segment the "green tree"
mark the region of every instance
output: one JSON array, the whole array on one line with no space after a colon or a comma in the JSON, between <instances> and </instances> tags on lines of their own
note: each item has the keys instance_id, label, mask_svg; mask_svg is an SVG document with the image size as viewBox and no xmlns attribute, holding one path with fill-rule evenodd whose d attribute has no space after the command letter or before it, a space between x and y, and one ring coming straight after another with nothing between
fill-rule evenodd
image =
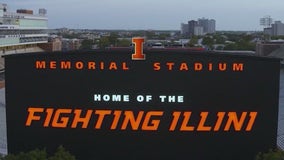
<instances>
[{"instance_id":1,"label":"green tree","mask_svg":"<svg viewBox=\"0 0 284 160\"><path fill-rule=\"evenodd\" d=\"M267 153L260 153L256 156L255 160L284 160L284 151L278 150L271 150Z\"/></svg>"},{"instance_id":2,"label":"green tree","mask_svg":"<svg viewBox=\"0 0 284 160\"><path fill-rule=\"evenodd\" d=\"M163 33L159 35L158 38L160 40L166 40L169 36L170 38L170 34L168 33Z\"/></svg>"},{"instance_id":3,"label":"green tree","mask_svg":"<svg viewBox=\"0 0 284 160\"><path fill-rule=\"evenodd\" d=\"M155 37L156 37L154 32L152 31L145 31L145 35L147 38L148 39L155 39Z\"/></svg>"},{"instance_id":4,"label":"green tree","mask_svg":"<svg viewBox=\"0 0 284 160\"><path fill-rule=\"evenodd\" d=\"M198 37L196 36L192 36L192 38L190 40L189 45L190 47L194 47L198 42Z\"/></svg>"},{"instance_id":5,"label":"green tree","mask_svg":"<svg viewBox=\"0 0 284 160\"><path fill-rule=\"evenodd\" d=\"M224 49L225 50L247 50L254 51L255 49L256 43L251 41L259 35L255 35L239 34L226 34L226 37L228 37L228 40L234 42L234 44L227 44Z\"/></svg>"},{"instance_id":6,"label":"green tree","mask_svg":"<svg viewBox=\"0 0 284 160\"><path fill-rule=\"evenodd\" d=\"M127 39L122 39L118 41L117 44L118 47L129 47L131 45L131 41Z\"/></svg>"},{"instance_id":7,"label":"green tree","mask_svg":"<svg viewBox=\"0 0 284 160\"><path fill-rule=\"evenodd\" d=\"M86 39L82 41L80 49L92 49L93 41L94 40L88 40Z\"/></svg>"},{"instance_id":8,"label":"green tree","mask_svg":"<svg viewBox=\"0 0 284 160\"><path fill-rule=\"evenodd\" d=\"M203 38L202 44L208 46L209 48L213 48L212 47L214 43L214 39L212 37L208 36L207 36Z\"/></svg>"},{"instance_id":9,"label":"green tree","mask_svg":"<svg viewBox=\"0 0 284 160\"><path fill-rule=\"evenodd\" d=\"M135 31L133 34L132 32L132 37L144 37L145 36L145 32L141 30L142 31Z\"/></svg>"},{"instance_id":10,"label":"green tree","mask_svg":"<svg viewBox=\"0 0 284 160\"><path fill-rule=\"evenodd\" d=\"M242 40L241 40L237 43L238 47L238 50L255 50L255 48L256 44L249 41L245 39Z\"/></svg>"},{"instance_id":11,"label":"green tree","mask_svg":"<svg viewBox=\"0 0 284 160\"><path fill-rule=\"evenodd\" d=\"M47 154L45 150L42 150L36 149L34 150L26 153L22 152L21 152L17 155L12 155L14 154L6 155L8 156L2 158L1 160L46 160L47 158Z\"/></svg>"},{"instance_id":12,"label":"green tree","mask_svg":"<svg viewBox=\"0 0 284 160\"><path fill-rule=\"evenodd\" d=\"M100 39L100 43L99 41L100 45L99 44L100 48L104 48L109 47L111 43L110 44L109 38L104 36L105 37L101 37Z\"/></svg>"},{"instance_id":13,"label":"green tree","mask_svg":"<svg viewBox=\"0 0 284 160\"><path fill-rule=\"evenodd\" d=\"M284 39L284 36L271 36L272 41L273 40Z\"/></svg>"},{"instance_id":14,"label":"green tree","mask_svg":"<svg viewBox=\"0 0 284 160\"><path fill-rule=\"evenodd\" d=\"M0 160L76 160L74 156L72 155L61 146L60 145L57 149L56 153L54 153L54 155L48 158L47 155L47 153L45 149L41 150L37 149L30 151L26 153L22 152L16 155L12 154L10 154L2 158L0 154Z\"/></svg>"},{"instance_id":15,"label":"green tree","mask_svg":"<svg viewBox=\"0 0 284 160\"><path fill-rule=\"evenodd\" d=\"M238 50L238 47L236 43L231 43L227 44L224 48L224 50Z\"/></svg>"},{"instance_id":16,"label":"green tree","mask_svg":"<svg viewBox=\"0 0 284 160\"><path fill-rule=\"evenodd\" d=\"M56 153L51 157L47 159L49 160L76 160L74 156L72 155L67 151L65 149L63 146L59 146L57 149Z\"/></svg>"},{"instance_id":17,"label":"green tree","mask_svg":"<svg viewBox=\"0 0 284 160\"><path fill-rule=\"evenodd\" d=\"M109 42L110 44L114 46L116 46L117 40L119 36L116 32L111 32L109 38L108 36Z\"/></svg>"},{"instance_id":18,"label":"green tree","mask_svg":"<svg viewBox=\"0 0 284 160\"><path fill-rule=\"evenodd\" d=\"M226 40L223 35L215 35L214 38L216 42L214 43L219 44L224 44Z\"/></svg>"}]
</instances>

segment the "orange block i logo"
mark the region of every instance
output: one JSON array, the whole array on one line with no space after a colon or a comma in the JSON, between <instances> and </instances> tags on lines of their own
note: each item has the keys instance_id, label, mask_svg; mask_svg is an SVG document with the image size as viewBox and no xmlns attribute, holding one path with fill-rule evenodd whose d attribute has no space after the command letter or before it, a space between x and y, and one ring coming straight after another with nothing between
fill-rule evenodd
<instances>
[{"instance_id":1,"label":"orange block i logo","mask_svg":"<svg viewBox=\"0 0 284 160\"><path fill-rule=\"evenodd\" d=\"M132 38L132 43L134 43L135 51L134 49L135 53L132 54L132 60L144 60L146 59L146 55L143 52L143 48L144 38L142 37L136 37Z\"/></svg>"}]
</instances>

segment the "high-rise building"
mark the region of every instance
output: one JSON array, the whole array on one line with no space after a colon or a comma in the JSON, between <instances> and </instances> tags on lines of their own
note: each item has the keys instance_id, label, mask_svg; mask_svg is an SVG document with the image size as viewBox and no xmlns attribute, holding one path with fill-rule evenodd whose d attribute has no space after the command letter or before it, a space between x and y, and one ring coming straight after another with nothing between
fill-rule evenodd
<instances>
[{"instance_id":1,"label":"high-rise building","mask_svg":"<svg viewBox=\"0 0 284 160\"><path fill-rule=\"evenodd\" d=\"M216 23L215 25L216 21L213 19L208 20L210 19L201 18L203 19L198 19L198 24L203 27L203 28L204 33L215 33L215 27Z\"/></svg>"},{"instance_id":2,"label":"high-rise building","mask_svg":"<svg viewBox=\"0 0 284 160\"><path fill-rule=\"evenodd\" d=\"M37 44L46 43L48 42L48 35L47 31L48 27L48 19L46 16L46 9L40 9L38 14L34 14L32 10L23 9L19 9L15 12L8 12L6 4L0 4L0 54L4 54L21 53L26 51L31 52L35 49L34 51L36 52L40 49L37 49Z\"/></svg>"},{"instance_id":3,"label":"high-rise building","mask_svg":"<svg viewBox=\"0 0 284 160\"><path fill-rule=\"evenodd\" d=\"M273 25L272 23L272 34L275 36L279 36L282 35L280 36L284 35L284 24L280 21L275 21Z\"/></svg>"},{"instance_id":4,"label":"high-rise building","mask_svg":"<svg viewBox=\"0 0 284 160\"><path fill-rule=\"evenodd\" d=\"M199 36L205 35L204 34L204 27L203 27L199 25L198 25L194 27L194 35Z\"/></svg>"},{"instance_id":5,"label":"high-rise building","mask_svg":"<svg viewBox=\"0 0 284 160\"><path fill-rule=\"evenodd\" d=\"M215 33L216 31L216 21L214 19L210 19L200 18L202 19L198 19L198 21L192 20L188 21L188 24L181 23L181 34L184 35L188 36L199 35L203 35L209 33Z\"/></svg>"},{"instance_id":6,"label":"high-rise building","mask_svg":"<svg viewBox=\"0 0 284 160\"><path fill-rule=\"evenodd\" d=\"M216 21L214 19L210 19L208 23L208 29L207 33L215 33L216 31Z\"/></svg>"},{"instance_id":7,"label":"high-rise building","mask_svg":"<svg viewBox=\"0 0 284 160\"><path fill-rule=\"evenodd\" d=\"M284 34L284 24L280 21L275 21L272 25L271 23L271 27L268 27L264 28L264 34L270 35L273 36L283 36Z\"/></svg>"},{"instance_id":8,"label":"high-rise building","mask_svg":"<svg viewBox=\"0 0 284 160\"><path fill-rule=\"evenodd\" d=\"M182 23L181 24L181 34L184 35L189 35L189 31L188 24Z\"/></svg>"},{"instance_id":9,"label":"high-rise building","mask_svg":"<svg viewBox=\"0 0 284 160\"><path fill-rule=\"evenodd\" d=\"M198 19L198 24L203 27L203 31L207 33L209 25L208 20L209 19L201 18L203 19Z\"/></svg>"},{"instance_id":10,"label":"high-rise building","mask_svg":"<svg viewBox=\"0 0 284 160\"><path fill-rule=\"evenodd\" d=\"M190 36L196 35L194 33L195 28L198 24L198 22L194 20L190 20L192 21L188 21L188 32Z\"/></svg>"},{"instance_id":11,"label":"high-rise building","mask_svg":"<svg viewBox=\"0 0 284 160\"><path fill-rule=\"evenodd\" d=\"M272 35L273 33L272 32L272 28L270 27L271 28L267 27L269 28L264 28L264 34L268 35Z\"/></svg>"}]
</instances>

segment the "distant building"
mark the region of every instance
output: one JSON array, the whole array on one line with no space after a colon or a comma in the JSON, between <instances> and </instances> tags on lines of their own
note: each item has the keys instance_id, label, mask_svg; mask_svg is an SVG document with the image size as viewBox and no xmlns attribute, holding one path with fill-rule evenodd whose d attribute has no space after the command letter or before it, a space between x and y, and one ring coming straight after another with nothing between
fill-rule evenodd
<instances>
[{"instance_id":1,"label":"distant building","mask_svg":"<svg viewBox=\"0 0 284 160\"><path fill-rule=\"evenodd\" d=\"M209 27L208 25L208 29L207 33L215 33L216 31L216 21L214 19L210 19L208 23Z\"/></svg>"},{"instance_id":2,"label":"distant building","mask_svg":"<svg viewBox=\"0 0 284 160\"><path fill-rule=\"evenodd\" d=\"M203 18L202 19L198 19L198 24L203 27L204 34L205 33L215 33L216 31L215 32L215 27L216 23L214 19L209 19L211 20Z\"/></svg>"},{"instance_id":3,"label":"distant building","mask_svg":"<svg viewBox=\"0 0 284 160\"><path fill-rule=\"evenodd\" d=\"M0 4L0 53L5 54L10 51L10 53L16 53L25 52L25 49L29 49L28 52L32 52L31 48L35 48L35 51L39 51L36 49L37 44L48 43L48 35L47 31L48 27L47 25L48 19L45 14L46 14L46 9L40 9L38 14L33 14L32 10L23 9L19 9L15 12L9 12L7 9L7 4Z\"/></svg>"},{"instance_id":4,"label":"distant building","mask_svg":"<svg viewBox=\"0 0 284 160\"><path fill-rule=\"evenodd\" d=\"M256 55L261 56L267 56L276 57L282 59L281 61L281 65L284 66L284 40L272 40L268 41L258 42L256 46Z\"/></svg>"},{"instance_id":5,"label":"distant building","mask_svg":"<svg viewBox=\"0 0 284 160\"><path fill-rule=\"evenodd\" d=\"M203 19L198 19L198 21L192 20L188 21L188 24L181 23L181 34L186 36L203 35L210 33L215 33L216 31L216 21L213 19L209 19L201 18Z\"/></svg>"},{"instance_id":6,"label":"distant building","mask_svg":"<svg viewBox=\"0 0 284 160\"><path fill-rule=\"evenodd\" d=\"M284 65L284 46L283 44L280 48L275 50L268 55L268 56L275 57L282 59L280 62L283 69ZM284 149L284 143L281 144L283 145L279 146L283 148L281 149Z\"/></svg>"},{"instance_id":7,"label":"distant building","mask_svg":"<svg viewBox=\"0 0 284 160\"><path fill-rule=\"evenodd\" d=\"M261 56L267 56L269 55L276 50L277 50L282 47L284 46L284 40L273 40L269 41L259 42L256 44L256 55Z\"/></svg>"},{"instance_id":8,"label":"distant building","mask_svg":"<svg viewBox=\"0 0 284 160\"><path fill-rule=\"evenodd\" d=\"M73 38L75 39L68 39L64 38L63 40L62 38L62 51L68 51L75 50L79 50L81 46L81 40L79 39Z\"/></svg>"},{"instance_id":9,"label":"distant building","mask_svg":"<svg viewBox=\"0 0 284 160\"><path fill-rule=\"evenodd\" d=\"M192 21L188 21L188 25L189 35L191 36L195 35L194 32L195 28L198 24L198 22L194 20L190 20Z\"/></svg>"},{"instance_id":10,"label":"distant building","mask_svg":"<svg viewBox=\"0 0 284 160\"><path fill-rule=\"evenodd\" d=\"M272 32L274 36L277 36L284 35L284 24L280 21L275 21L274 25L273 23L272 26Z\"/></svg>"},{"instance_id":11,"label":"distant building","mask_svg":"<svg viewBox=\"0 0 284 160\"><path fill-rule=\"evenodd\" d=\"M181 34L184 35L189 35L189 25L184 23L181 23Z\"/></svg>"},{"instance_id":12,"label":"distant building","mask_svg":"<svg viewBox=\"0 0 284 160\"><path fill-rule=\"evenodd\" d=\"M283 36L284 34L284 24L280 21L275 21L272 25L271 23L271 27L265 28L264 29L264 33L268 35L275 36Z\"/></svg>"},{"instance_id":13,"label":"distant building","mask_svg":"<svg viewBox=\"0 0 284 160\"><path fill-rule=\"evenodd\" d=\"M205 35L204 34L204 27L200 26L195 26L194 29L194 35L199 36Z\"/></svg>"},{"instance_id":14,"label":"distant building","mask_svg":"<svg viewBox=\"0 0 284 160\"><path fill-rule=\"evenodd\" d=\"M46 9L40 9L38 14L34 14L33 10L23 9L19 9L15 12L11 12L6 8L8 8L7 4L0 3L0 56L10 54L22 53L33 52L43 52L44 50L37 45L44 44L48 42L48 35L47 31L48 27L48 19L46 16ZM4 61L2 57L0 59L0 71L4 69Z\"/></svg>"},{"instance_id":15,"label":"distant building","mask_svg":"<svg viewBox=\"0 0 284 160\"><path fill-rule=\"evenodd\" d=\"M273 33L272 32L272 28L264 28L264 34L268 35L272 35Z\"/></svg>"},{"instance_id":16,"label":"distant building","mask_svg":"<svg viewBox=\"0 0 284 160\"><path fill-rule=\"evenodd\" d=\"M50 36L48 39L48 43L39 44L39 47L43 49L48 52L62 51L62 42L60 37L54 36Z\"/></svg>"},{"instance_id":17,"label":"distant building","mask_svg":"<svg viewBox=\"0 0 284 160\"><path fill-rule=\"evenodd\" d=\"M47 14L47 10L43 8L39 9L39 15L43 15L43 16Z\"/></svg>"}]
</instances>

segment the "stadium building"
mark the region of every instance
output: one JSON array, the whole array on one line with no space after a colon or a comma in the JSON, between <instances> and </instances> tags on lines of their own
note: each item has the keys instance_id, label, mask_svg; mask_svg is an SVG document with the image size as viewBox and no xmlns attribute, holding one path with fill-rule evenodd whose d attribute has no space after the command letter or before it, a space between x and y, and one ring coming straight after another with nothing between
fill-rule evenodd
<instances>
[{"instance_id":1,"label":"stadium building","mask_svg":"<svg viewBox=\"0 0 284 160\"><path fill-rule=\"evenodd\" d=\"M38 52L45 51L37 45L49 42L48 41L48 35L47 31L48 27L48 19L46 15L46 9L39 9L38 14L34 14L32 10L23 9L19 9L15 12L10 12L6 4L0 4L0 54L1 56L9 54L21 53L32 52ZM3 58L1 58L0 67L3 71Z\"/></svg>"}]
</instances>

